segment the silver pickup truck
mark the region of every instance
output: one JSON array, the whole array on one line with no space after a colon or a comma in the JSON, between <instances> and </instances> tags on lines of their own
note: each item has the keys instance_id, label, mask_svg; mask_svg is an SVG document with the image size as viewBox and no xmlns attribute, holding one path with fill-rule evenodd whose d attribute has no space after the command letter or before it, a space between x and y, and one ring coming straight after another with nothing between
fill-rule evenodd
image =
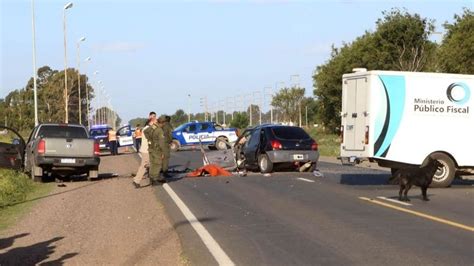
<instances>
[{"instance_id":1,"label":"silver pickup truck","mask_svg":"<svg viewBox=\"0 0 474 266\"><path fill-rule=\"evenodd\" d=\"M98 177L98 170L100 162L100 154L99 145L94 139L90 139L86 128L82 125L66 124L42 124L34 128L26 144L24 159L24 170L29 173L34 180L38 181L50 174L56 174L62 176L66 176L87 174L89 179Z\"/></svg>"}]
</instances>

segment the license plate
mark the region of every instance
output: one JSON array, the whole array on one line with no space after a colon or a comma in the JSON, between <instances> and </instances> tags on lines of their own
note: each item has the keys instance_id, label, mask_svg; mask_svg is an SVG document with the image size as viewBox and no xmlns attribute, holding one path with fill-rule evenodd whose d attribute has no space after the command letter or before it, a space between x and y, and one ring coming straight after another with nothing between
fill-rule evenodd
<instances>
[{"instance_id":1,"label":"license plate","mask_svg":"<svg viewBox=\"0 0 474 266\"><path fill-rule=\"evenodd\" d=\"M75 159L65 158L66 159L61 159L61 163L65 163L72 164L76 163L76 160Z\"/></svg>"},{"instance_id":2,"label":"license plate","mask_svg":"<svg viewBox=\"0 0 474 266\"><path fill-rule=\"evenodd\" d=\"M294 160L303 160L304 159L304 155L300 154L294 154L293 157Z\"/></svg>"}]
</instances>

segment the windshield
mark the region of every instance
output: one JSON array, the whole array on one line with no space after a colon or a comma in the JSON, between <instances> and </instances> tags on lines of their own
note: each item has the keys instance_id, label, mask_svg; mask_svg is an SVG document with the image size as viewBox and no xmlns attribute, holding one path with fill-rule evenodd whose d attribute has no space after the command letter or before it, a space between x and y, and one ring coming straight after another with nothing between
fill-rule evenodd
<instances>
[{"instance_id":1,"label":"windshield","mask_svg":"<svg viewBox=\"0 0 474 266\"><path fill-rule=\"evenodd\" d=\"M90 131L90 135L94 137L96 136L107 135L107 130L109 129L93 129Z\"/></svg>"},{"instance_id":2,"label":"windshield","mask_svg":"<svg viewBox=\"0 0 474 266\"><path fill-rule=\"evenodd\" d=\"M53 125L49 126L43 126L39 129L38 136L42 137L51 138L78 138L76 139L84 138L88 138L86 130L84 128L75 126L60 126Z\"/></svg>"}]
</instances>

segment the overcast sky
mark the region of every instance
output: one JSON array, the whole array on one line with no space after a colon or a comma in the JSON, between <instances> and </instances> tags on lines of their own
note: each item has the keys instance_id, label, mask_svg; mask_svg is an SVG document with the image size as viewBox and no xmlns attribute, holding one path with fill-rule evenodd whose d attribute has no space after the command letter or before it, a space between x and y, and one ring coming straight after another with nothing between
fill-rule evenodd
<instances>
[{"instance_id":1,"label":"overcast sky","mask_svg":"<svg viewBox=\"0 0 474 266\"><path fill-rule=\"evenodd\" d=\"M473 8L474 1L275 1L268 0L240 1L122 1L81 0L73 2L74 6L67 10L68 63L70 67L77 67L76 44L78 39L84 35L87 39L81 45L81 59L92 58L88 64L81 63L81 71L88 74L93 85L100 79L114 107L125 121L138 116L145 116L151 110L161 113L171 113L180 108L201 113L200 98L207 96L210 108L219 101L231 109L236 96L247 95L246 103L250 102L252 92L254 101L260 101L262 88L281 86L280 82L290 85L297 82L307 89L307 95L311 95L313 88L311 76L316 66L325 62L329 57L331 44L339 46L344 42L350 42L368 30L374 30L376 20L382 16L381 11L396 7L404 7L408 10L436 20L437 31L444 31L440 24L452 20L455 13L461 14L463 7ZM24 87L32 72L31 0L1 0L0 97L4 96L12 90ZM37 67L48 65L54 69L64 69L63 28L63 7L68 1L35 0L36 19ZM98 76L91 75L95 71L99 71ZM440 41L438 35L432 38Z\"/></svg>"}]
</instances>

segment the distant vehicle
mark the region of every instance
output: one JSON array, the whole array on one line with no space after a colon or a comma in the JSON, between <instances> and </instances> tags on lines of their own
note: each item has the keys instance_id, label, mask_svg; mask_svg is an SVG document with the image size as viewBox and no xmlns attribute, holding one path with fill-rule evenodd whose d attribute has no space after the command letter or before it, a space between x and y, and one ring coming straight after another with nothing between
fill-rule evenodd
<instances>
[{"instance_id":1,"label":"distant vehicle","mask_svg":"<svg viewBox=\"0 0 474 266\"><path fill-rule=\"evenodd\" d=\"M471 151L474 146L474 99L472 94L474 87L474 75L467 75L436 73L426 73L387 71L367 71L363 69L354 69L354 73L344 74L342 78L342 97L340 158L344 164L355 164L365 160L376 161L380 166L391 168L393 173L399 168L422 165L430 156L441 162L444 166L436 172L431 187L445 187L450 185L455 176L456 172L474 172L474 158Z\"/></svg>"},{"instance_id":2,"label":"distant vehicle","mask_svg":"<svg viewBox=\"0 0 474 266\"><path fill-rule=\"evenodd\" d=\"M38 181L50 174L58 174L64 176L87 174L89 179L98 177L98 170L100 162L99 153L100 155L99 145L95 140L90 139L86 128L82 125L66 124L41 124L34 128L27 142L24 152L25 155L23 159L24 170L30 174L33 180Z\"/></svg>"},{"instance_id":3,"label":"distant vehicle","mask_svg":"<svg viewBox=\"0 0 474 266\"><path fill-rule=\"evenodd\" d=\"M134 143L133 132L130 125L125 125L118 129L117 132L118 147L134 146Z\"/></svg>"},{"instance_id":4,"label":"distant vehicle","mask_svg":"<svg viewBox=\"0 0 474 266\"><path fill-rule=\"evenodd\" d=\"M13 129L8 127L0 126L0 168L19 170L23 169L24 150L26 145L24 140L21 136L17 131Z\"/></svg>"},{"instance_id":5,"label":"distant vehicle","mask_svg":"<svg viewBox=\"0 0 474 266\"><path fill-rule=\"evenodd\" d=\"M218 149L220 150L227 149L229 143L231 143L237 140L237 129L233 128L228 128L226 129L220 125L214 122L190 122L178 126L172 133L173 140L170 145L171 151L177 151L182 147L196 145L201 142L204 145L208 145L212 149Z\"/></svg>"},{"instance_id":6,"label":"distant vehicle","mask_svg":"<svg viewBox=\"0 0 474 266\"><path fill-rule=\"evenodd\" d=\"M234 145L234 149L238 163L240 168L258 169L263 173L270 173L275 169L280 167L291 168L301 168L301 170L311 171L315 170L319 159L318 145L302 128L298 127L268 124L259 126L245 130Z\"/></svg>"},{"instance_id":7,"label":"distant vehicle","mask_svg":"<svg viewBox=\"0 0 474 266\"><path fill-rule=\"evenodd\" d=\"M109 129L113 128L109 125L104 124L102 125L92 125L89 132L90 136L96 140L99 144L99 146L101 150L105 150L110 149L108 143L108 137L107 133Z\"/></svg>"}]
</instances>

